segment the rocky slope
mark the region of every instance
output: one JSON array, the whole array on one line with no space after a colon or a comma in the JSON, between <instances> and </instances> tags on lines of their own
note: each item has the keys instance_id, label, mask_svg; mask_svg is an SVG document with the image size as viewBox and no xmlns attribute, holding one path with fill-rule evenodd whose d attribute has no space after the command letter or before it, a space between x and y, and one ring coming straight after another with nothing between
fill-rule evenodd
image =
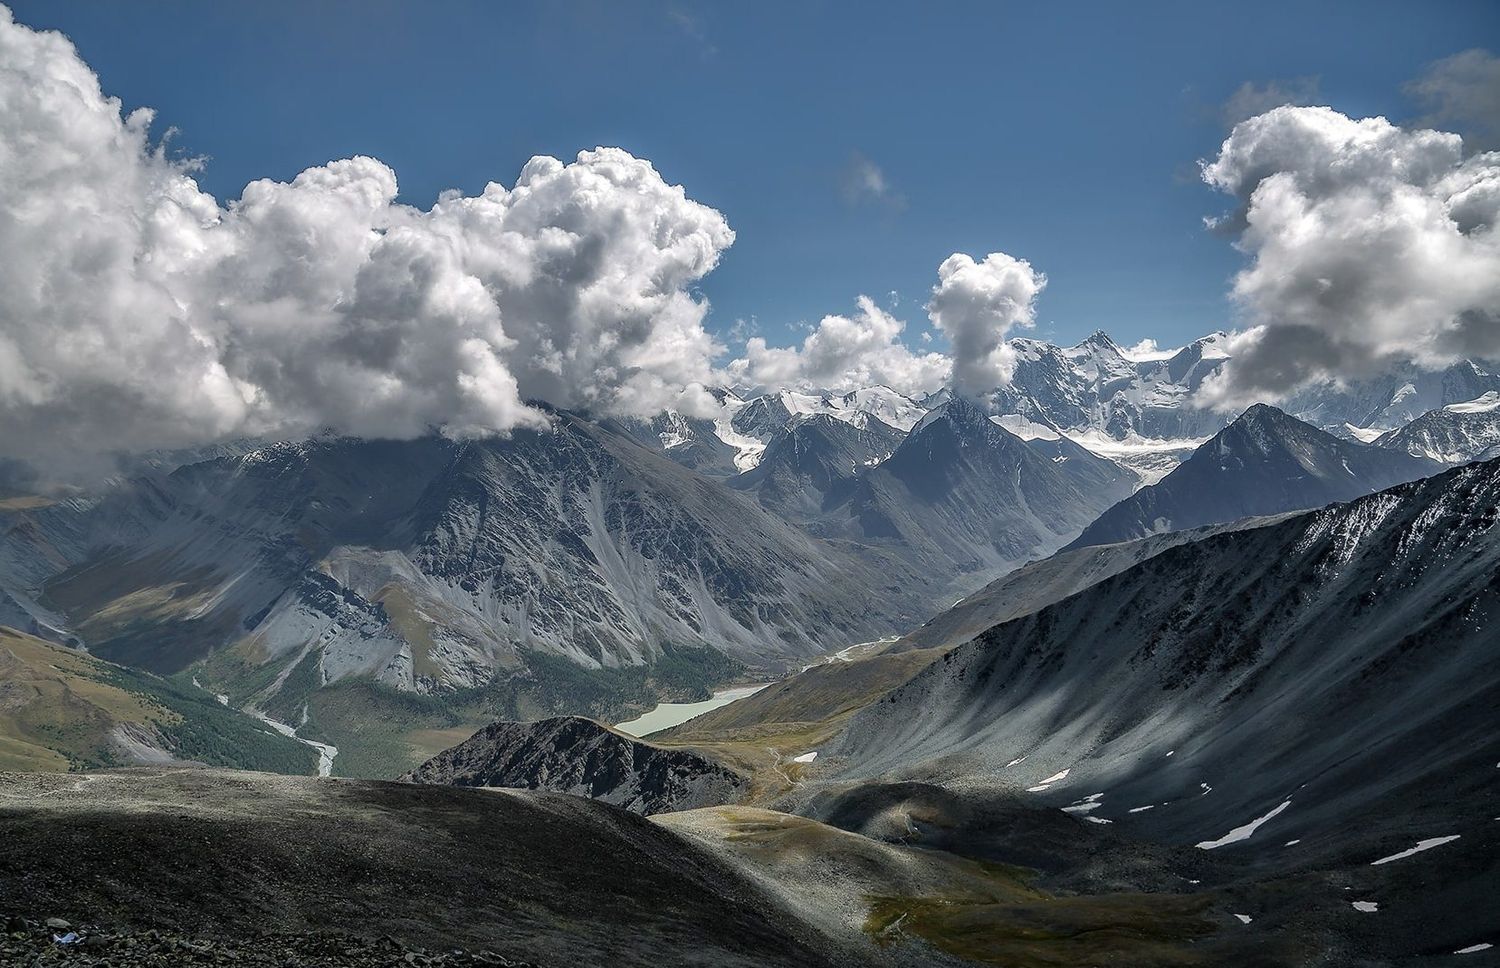
<instances>
[{"instance_id":1,"label":"rocky slope","mask_svg":"<svg viewBox=\"0 0 1500 968\"><path fill-rule=\"evenodd\" d=\"M1374 961L1457 950L1500 929L1487 907L1500 836L1492 818L1495 739L1491 710L1500 706L1500 659L1493 648L1500 601L1500 463L1489 461L1263 527L1230 532L1175 547L1032 615L1000 625L934 663L886 699L857 714L823 761L838 784L905 776L942 780L959 788L1021 791L1137 837L1239 856L1266 877L1311 868L1346 871L1352 898L1380 910L1360 943Z\"/></svg>"},{"instance_id":2,"label":"rocky slope","mask_svg":"<svg viewBox=\"0 0 1500 968\"><path fill-rule=\"evenodd\" d=\"M762 505L785 516L813 517L845 498L861 474L889 457L904 439L904 433L869 415L855 423L826 414L796 416L770 440L757 466L734 479L730 486L753 494Z\"/></svg>"},{"instance_id":3,"label":"rocky slope","mask_svg":"<svg viewBox=\"0 0 1500 968\"><path fill-rule=\"evenodd\" d=\"M1046 556L1070 540L1101 510L1130 492L1134 477L1119 467L1111 475L1083 458L1062 461L1042 453L994 423L971 401L956 399L935 410L917 425L890 457L860 477L848 500L825 516L823 525L833 534L868 545L893 549L915 562L918 573L951 578L948 588L965 591L1029 560Z\"/></svg>"},{"instance_id":4,"label":"rocky slope","mask_svg":"<svg viewBox=\"0 0 1500 968\"><path fill-rule=\"evenodd\" d=\"M1143 488L1103 513L1068 547L1073 548L1130 540L1155 534L1316 507L1347 500L1437 471L1440 466L1423 458L1334 437L1275 408L1258 404L1250 408L1158 483Z\"/></svg>"},{"instance_id":5,"label":"rocky slope","mask_svg":"<svg viewBox=\"0 0 1500 968\"><path fill-rule=\"evenodd\" d=\"M1399 451L1445 464L1458 464L1479 458L1489 449L1500 443L1500 391L1491 391L1471 401L1449 405L1426 413L1400 428L1383 434L1374 441L1376 446Z\"/></svg>"},{"instance_id":6,"label":"rocky slope","mask_svg":"<svg viewBox=\"0 0 1500 968\"><path fill-rule=\"evenodd\" d=\"M515 719L565 711L611 716L664 695L689 697L746 665L775 669L835 645L879 635L923 612L932 592L897 559L820 542L745 497L574 414L558 413L552 429L463 444L433 438L404 442L326 439L279 445L125 482L101 498L11 513L0 549L0 581L19 611L104 658L166 674L190 673L239 707L253 706L346 750L340 768L400 772L436 749L407 760L406 741L354 723L375 695L323 695L362 683L390 691L454 697L438 707L405 705L386 719L415 729L475 727L501 713ZM360 750L389 738L395 748Z\"/></svg>"},{"instance_id":7,"label":"rocky slope","mask_svg":"<svg viewBox=\"0 0 1500 968\"><path fill-rule=\"evenodd\" d=\"M1229 523L1171 532L1108 545L1090 546L1063 551L1012 571L930 619L889 646L888 651L948 649L965 643L987 629L1051 605L1176 546L1198 540L1220 532L1272 523L1275 518L1248 518Z\"/></svg>"},{"instance_id":8,"label":"rocky slope","mask_svg":"<svg viewBox=\"0 0 1500 968\"><path fill-rule=\"evenodd\" d=\"M706 757L684 750L662 748L618 733L593 721L579 717L563 717L531 723L494 722L455 747L438 754L401 778L408 782L474 787L495 787L544 790L596 799L635 813L647 815L735 802L745 793L746 779Z\"/></svg>"}]
</instances>

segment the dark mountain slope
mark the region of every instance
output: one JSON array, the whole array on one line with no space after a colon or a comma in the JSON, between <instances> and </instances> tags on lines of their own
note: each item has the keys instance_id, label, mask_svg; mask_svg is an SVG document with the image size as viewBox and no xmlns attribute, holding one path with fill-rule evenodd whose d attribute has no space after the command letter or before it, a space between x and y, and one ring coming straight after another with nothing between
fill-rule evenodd
<instances>
[{"instance_id":1,"label":"dark mountain slope","mask_svg":"<svg viewBox=\"0 0 1500 968\"><path fill-rule=\"evenodd\" d=\"M1354 735L1390 722L1393 740L1500 687L1491 621L1500 616L1500 462L1486 462L1267 526L1224 533L1174 547L1054 605L994 628L944 657L878 706L861 714L843 742L853 768L864 774L961 753L984 771L1024 754L1030 758L1014 779L1020 784L1079 762L1030 762L1046 750L1091 750L1081 759L1098 759L1104 746L1128 741L1144 755L1180 748L1171 773L1208 751L1260 747L1236 768L1258 786L1256 766L1285 758L1268 776L1297 772L1297 761L1327 754L1368 756L1372 749L1345 747ZM1488 734L1494 724L1485 716L1464 728ZM1270 728L1234 732L1242 716ZM1003 733L1005 742L984 748L981 738Z\"/></svg>"},{"instance_id":2,"label":"dark mountain slope","mask_svg":"<svg viewBox=\"0 0 1500 968\"><path fill-rule=\"evenodd\" d=\"M1033 792L1136 836L1232 852L1269 872L1319 864L1359 872L1355 884L1385 911L1378 934L1407 951L1451 951L1500 924L1462 916L1485 907L1500 849L1494 814L1495 765L1500 752L1493 711L1500 706L1500 654L1495 648L1500 612L1500 462L1477 464L1269 526L1221 534L1174 548L1037 613L999 626L933 664L885 700L856 715L832 755L843 757L839 782L892 775L937 778ZM1456 836L1461 846L1382 865L1373 862L1430 839Z\"/></svg>"},{"instance_id":3,"label":"dark mountain slope","mask_svg":"<svg viewBox=\"0 0 1500 968\"><path fill-rule=\"evenodd\" d=\"M924 574L955 577L950 587L967 591L984 579L1056 550L1084 527L1101 509L1130 491L1124 473L1117 480L1079 479L1014 435L992 423L976 405L957 398L932 413L914 429L890 457L860 478L848 501L827 516L828 527L857 541L901 549Z\"/></svg>"},{"instance_id":4,"label":"dark mountain slope","mask_svg":"<svg viewBox=\"0 0 1500 968\"><path fill-rule=\"evenodd\" d=\"M783 515L813 516L847 496L859 474L889 457L906 435L873 417L865 416L860 427L825 413L796 417L768 443L758 465L731 481L731 486L753 494L762 505Z\"/></svg>"},{"instance_id":5,"label":"dark mountain slope","mask_svg":"<svg viewBox=\"0 0 1500 968\"><path fill-rule=\"evenodd\" d=\"M1107 544L1155 534L1316 507L1347 500L1435 472L1441 465L1406 454L1339 439L1268 405L1254 405L1155 485L1146 486L1103 513L1068 548Z\"/></svg>"},{"instance_id":6,"label":"dark mountain slope","mask_svg":"<svg viewBox=\"0 0 1500 968\"><path fill-rule=\"evenodd\" d=\"M1181 544L1193 542L1223 531L1260 526L1275 521L1275 517L1240 519L1234 522L1160 534L1131 541L1065 550L1012 571L964 599L893 643L887 651L944 649L963 644L987 629L1046 607Z\"/></svg>"}]
</instances>

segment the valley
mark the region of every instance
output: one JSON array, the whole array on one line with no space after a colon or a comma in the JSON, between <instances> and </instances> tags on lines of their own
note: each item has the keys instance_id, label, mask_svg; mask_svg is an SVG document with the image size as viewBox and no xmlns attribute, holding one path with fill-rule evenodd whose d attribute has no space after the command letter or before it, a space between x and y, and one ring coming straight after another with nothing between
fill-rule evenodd
<instances>
[{"instance_id":1,"label":"valley","mask_svg":"<svg viewBox=\"0 0 1500 968\"><path fill-rule=\"evenodd\" d=\"M113 957L163 943L144 933L194 918L183 957L202 955L203 931L248 964L335 942L330 966L389 951L461 963L560 965L604 957L623 964L1144 965L1404 964L1481 943L1498 927L1476 913L1500 855L1490 809L1500 672L1492 652L1500 462L1487 461L1489 397L1447 404L1400 427L1354 434L1326 422L1348 408L1321 398L1322 426L1264 405L1221 419L1170 417L1159 396L1137 414L1128 385L1105 410L1076 391L1099 380L1189 380L1221 363L1203 342L1178 361L1134 363L1098 338L1063 352L1021 345L1035 393L1000 415L960 397L721 393L721 418L631 423L556 410L552 429L482 443L325 439L242 447L176 466L164 457L89 499L10 503L3 512L4 696L0 816L18 845L0 858L0 881L48 885L10 913L22 927L56 916L87 927ZM207 881L226 850L251 859L213 910L186 904L144 866L184 835L216 846L183 869ZM92 857L110 851L132 891L54 867L48 855ZM564 843L592 872L594 897L561 888Z\"/></svg>"}]
</instances>

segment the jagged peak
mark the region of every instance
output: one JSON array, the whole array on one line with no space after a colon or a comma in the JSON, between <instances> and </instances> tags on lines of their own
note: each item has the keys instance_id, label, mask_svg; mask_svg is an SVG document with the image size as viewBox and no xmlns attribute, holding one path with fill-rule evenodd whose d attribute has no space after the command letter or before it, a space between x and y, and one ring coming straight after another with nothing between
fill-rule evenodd
<instances>
[{"instance_id":1,"label":"jagged peak","mask_svg":"<svg viewBox=\"0 0 1500 968\"><path fill-rule=\"evenodd\" d=\"M986 428L1000 429L993 424L980 404L972 398L955 392L947 401L929 411L909 433L913 437L937 424L945 423L959 430L972 433L977 429L982 431Z\"/></svg>"}]
</instances>

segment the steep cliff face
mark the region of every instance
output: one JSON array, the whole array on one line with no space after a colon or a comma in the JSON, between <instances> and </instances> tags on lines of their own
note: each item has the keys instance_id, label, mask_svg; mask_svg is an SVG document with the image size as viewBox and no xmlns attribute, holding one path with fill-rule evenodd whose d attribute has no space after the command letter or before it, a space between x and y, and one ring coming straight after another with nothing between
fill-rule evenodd
<instances>
[{"instance_id":1,"label":"steep cliff face","mask_svg":"<svg viewBox=\"0 0 1500 968\"><path fill-rule=\"evenodd\" d=\"M401 778L416 783L546 790L599 800L643 815L733 803L746 792L747 779L708 758L684 750L664 749L620 734L591 720L568 716L533 723L495 722L466 741L433 757Z\"/></svg>"}]
</instances>

